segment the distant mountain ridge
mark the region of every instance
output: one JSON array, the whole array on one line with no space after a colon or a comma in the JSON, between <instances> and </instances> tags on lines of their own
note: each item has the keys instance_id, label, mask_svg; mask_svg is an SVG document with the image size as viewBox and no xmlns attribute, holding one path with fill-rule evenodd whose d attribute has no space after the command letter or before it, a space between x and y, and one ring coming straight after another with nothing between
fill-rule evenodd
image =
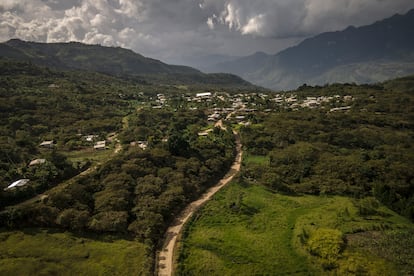
<instances>
[{"instance_id":1,"label":"distant mountain ridge","mask_svg":"<svg viewBox=\"0 0 414 276\"><path fill-rule=\"evenodd\" d=\"M175 84L190 84L213 85L232 87L250 87L253 89L262 89L252 84L233 74L225 73L206 74L189 66L171 65L167 64L155 59L145 57L130 50L119 47L108 47L97 45L90 45L77 42L59 43L49 43L29 42L16 39L12 39L8 41L0 44L0 58L14 61L25 62L30 62L39 66L43 66L59 70L91 71L119 77L130 77L138 76L150 82Z\"/></svg>"},{"instance_id":2,"label":"distant mountain ridge","mask_svg":"<svg viewBox=\"0 0 414 276\"><path fill-rule=\"evenodd\" d=\"M0 45L0 56L26 61L29 60L35 64L62 69L72 69L94 71L113 75L132 74L147 74L170 73L189 74L200 73L200 71L190 67L185 66L169 65L157 60L145 57L130 50L118 47L106 47L98 45L88 45L77 42L61 43L50 43L28 42L17 39L12 39Z\"/></svg>"},{"instance_id":3,"label":"distant mountain ridge","mask_svg":"<svg viewBox=\"0 0 414 276\"><path fill-rule=\"evenodd\" d=\"M208 71L235 73L256 84L275 89L293 89L304 83L315 85L319 85L331 82L377 82L414 73L414 9L403 15L396 15L373 24L356 28L351 26L341 31L327 32L305 40L296 46L284 50L275 55L257 54L227 62L217 64ZM364 71L364 67L371 70Z\"/></svg>"}]
</instances>

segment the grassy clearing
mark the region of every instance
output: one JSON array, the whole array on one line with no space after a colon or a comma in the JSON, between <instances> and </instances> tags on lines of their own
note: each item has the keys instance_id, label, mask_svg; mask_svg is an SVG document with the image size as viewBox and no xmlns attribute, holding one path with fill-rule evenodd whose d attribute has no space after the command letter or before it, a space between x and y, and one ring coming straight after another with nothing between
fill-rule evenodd
<instances>
[{"instance_id":1,"label":"grassy clearing","mask_svg":"<svg viewBox=\"0 0 414 276\"><path fill-rule=\"evenodd\" d=\"M414 250L414 239L409 237L414 233L413 224L384 207L373 203L370 199L356 200L338 196L330 197L304 196L296 197L275 194L260 186L244 186L232 184L215 196L190 223L185 231L179 260L178 275L284 275L289 274L304 275L337 274L396 275L412 273ZM398 246L389 247L397 240L396 235L401 239ZM360 213L364 208L370 205L372 210Z\"/></svg>"},{"instance_id":2,"label":"grassy clearing","mask_svg":"<svg viewBox=\"0 0 414 276\"><path fill-rule=\"evenodd\" d=\"M77 237L70 233L53 233L42 230L34 230L14 231L4 231L0 232L0 275L145 275L148 268L146 264L148 260L148 256L146 256L146 247L138 242L118 239L105 241L86 238Z\"/></svg>"},{"instance_id":3,"label":"grassy clearing","mask_svg":"<svg viewBox=\"0 0 414 276\"><path fill-rule=\"evenodd\" d=\"M246 154L245 155L243 161L246 164L266 165L269 165L270 159L269 161L269 156L254 155Z\"/></svg>"},{"instance_id":4,"label":"grassy clearing","mask_svg":"<svg viewBox=\"0 0 414 276\"><path fill-rule=\"evenodd\" d=\"M75 151L64 152L65 156L72 162L74 163L79 162L85 162L83 161L88 160L94 163L103 162L109 159L113 153L113 149L101 150L95 150L92 148L88 149L87 149Z\"/></svg>"}]
</instances>

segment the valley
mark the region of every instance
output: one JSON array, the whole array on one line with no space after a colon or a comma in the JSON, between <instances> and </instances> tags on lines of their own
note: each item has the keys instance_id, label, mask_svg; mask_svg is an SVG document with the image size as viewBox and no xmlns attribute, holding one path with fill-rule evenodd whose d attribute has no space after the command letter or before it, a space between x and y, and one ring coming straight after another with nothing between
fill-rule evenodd
<instances>
[{"instance_id":1,"label":"valley","mask_svg":"<svg viewBox=\"0 0 414 276\"><path fill-rule=\"evenodd\" d=\"M0 192L0 274L119 275L183 275L246 275L269 274L329 275L339 274L412 275L414 200L413 184L414 76L408 76L379 83L358 85L353 83L315 85L304 84L289 92L273 91L258 87L232 75L179 72L144 74L137 73L120 75L116 72L82 71L72 67L57 67L9 58L0 58L0 116ZM82 48L80 44L56 45L56 49L76 46ZM123 51L107 47L101 51ZM19 180L20 186L9 186ZM178 243L168 243L177 237Z\"/></svg>"}]
</instances>

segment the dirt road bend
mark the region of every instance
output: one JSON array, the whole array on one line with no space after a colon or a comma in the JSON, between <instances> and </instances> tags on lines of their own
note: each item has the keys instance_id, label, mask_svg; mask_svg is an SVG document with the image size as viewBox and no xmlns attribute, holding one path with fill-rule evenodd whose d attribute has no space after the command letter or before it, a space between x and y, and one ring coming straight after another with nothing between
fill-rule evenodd
<instances>
[{"instance_id":1,"label":"dirt road bend","mask_svg":"<svg viewBox=\"0 0 414 276\"><path fill-rule=\"evenodd\" d=\"M162 249L158 255L158 262L157 264L158 276L169 276L173 275L174 261L174 251L177 240L177 238L181 232L185 224L194 213L217 192L232 180L235 175L240 171L242 156L242 147L240 139L237 133L235 131L236 143L236 152L237 152L235 160L229 171L220 181L201 196L198 200L194 201L187 206L174 221L167 230L165 237L165 241Z\"/></svg>"}]
</instances>

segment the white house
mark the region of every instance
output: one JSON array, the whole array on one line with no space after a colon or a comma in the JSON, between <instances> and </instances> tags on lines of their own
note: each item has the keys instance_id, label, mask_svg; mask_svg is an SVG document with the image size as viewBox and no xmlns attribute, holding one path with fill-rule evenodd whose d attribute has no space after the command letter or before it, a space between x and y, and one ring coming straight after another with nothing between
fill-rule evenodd
<instances>
[{"instance_id":1,"label":"white house","mask_svg":"<svg viewBox=\"0 0 414 276\"><path fill-rule=\"evenodd\" d=\"M102 150L106 149L106 141L97 141L94 146L94 149L98 150Z\"/></svg>"},{"instance_id":2,"label":"white house","mask_svg":"<svg viewBox=\"0 0 414 276\"><path fill-rule=\"evenodd\" d=\"M52 140L48 141L43 141L39 146L43 148L53 148L54 146L54 141Z\"/></svg>"},{"instance_id":3,"label":"white house","mask_svg":"<svg viewBox=\"0 0 414 276\"><path fill-rule=\"evenodd\" d=\"M32 166L44 164L46 161L46 159L36 159L32 160L29 164L29 166Z\"/></svg>"},{"instance_id":4,"label":"white house","mask_svg":"<svg viewBox=\"0 0 414 276\"><path fill-rule=\"evenodd\" d=\"M197 93L196 96L198 98L206 98L211 97L212 93L210 92L206 92L202 93Z\"/></svg>"},{"instance_id":5,"label":"white house","mask_svg":"<svg viewBox=\"0 0 414 276\"><path fill-rule=\"evenodd\" d=\"M4 189L5 191L16 187L20 187L25 185L31 180L27 179L21 179L19 180L18 180L12 183L7 187Z\"/></svg>"}]
</instances>

